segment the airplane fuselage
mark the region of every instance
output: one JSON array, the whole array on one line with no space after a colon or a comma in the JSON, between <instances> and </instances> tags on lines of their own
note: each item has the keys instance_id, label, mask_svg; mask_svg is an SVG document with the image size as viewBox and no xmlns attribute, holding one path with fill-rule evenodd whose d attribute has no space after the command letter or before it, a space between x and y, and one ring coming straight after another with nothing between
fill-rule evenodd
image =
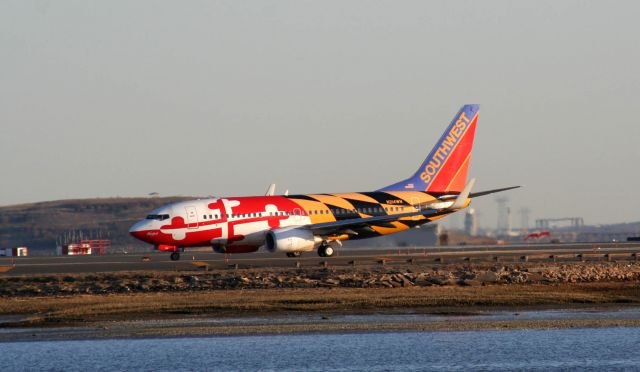
<instances>
[{"instance_id":1,"label":"airplane fuselage","mask_svg":"<svg viewBox=\"0 0 640 372\"><path fill-rule=\"evenodd\" d=\"M416 211L424 205L436 201L437 195L416 191L404 191L382 192L373 192L276 196L235 197L202 199L170 204L153 211L146 219L139 222L131 228L131 234L137 238L154 245L159 249L170 250L187 247L213 247L217 252L236 253L252 252L264 245L267 232L282 228L378 216L401 214ZM360 239L395 233L426 223L446 215L446 214L432 217L418 216L407 217L388 223L352 229L352 233L329 236L328 240Z\"/></svg>"},{"instance_id":2,"label":"airplane fuselage","mask_svg":"<svg viewBox=\"0 0 640 372\"><path fill-rule=\"evenodd\" d=\"M137 238L154 245L157 249L172 251L171 259L179 259L179 250L186 247L209 246L221 253L253 252L263 245L271 252L285 253L292 258L315 249L321 257L331 257L342 240L368 238L395 233L430 222L467 207L471 198L512 189L504 188L471 194L475 179L467 179L479 109L478 105L469 104L461 107L425 160L410 177L372 192L273 196L275 185L270 186L266 196L215 198L176 203L160 208L131 228L130 233Z\"/></svg>"}]
</instances>

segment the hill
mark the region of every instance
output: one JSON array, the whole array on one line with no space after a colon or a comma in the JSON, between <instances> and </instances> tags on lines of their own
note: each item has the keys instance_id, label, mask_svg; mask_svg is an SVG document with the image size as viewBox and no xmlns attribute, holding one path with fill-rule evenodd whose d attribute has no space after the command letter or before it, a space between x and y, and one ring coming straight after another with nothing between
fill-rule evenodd
<instances>
[{"instance_id":1,"label":"hill","mask_svg":"<svg viewBox=\"0 0 640 372\"><path fill-rule=\"evenodd\" d=\"M128 230L133 223L143 218L152 210L168 203L185 200L194 199L194 197L162 197L150 198L103 198L51 201L0 207L0 248L6 248L18 246L26 246L43 254L55 252L56 241L77 238L81 236L87 238L109 238L118 249L126 248L131 249L142 248L146 245L130 237Z\"/></svg>"}]
</instances>

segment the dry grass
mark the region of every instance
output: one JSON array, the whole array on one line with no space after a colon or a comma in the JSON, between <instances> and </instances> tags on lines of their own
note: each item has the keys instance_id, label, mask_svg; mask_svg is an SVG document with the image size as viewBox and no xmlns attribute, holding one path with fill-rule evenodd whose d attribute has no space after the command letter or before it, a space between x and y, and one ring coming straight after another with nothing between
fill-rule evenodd
<instances>
[{"instance_id":1,"label":"dry grass","mask_svg":"<svg viewBox=\"0 0 640 372\"><path fill-rule=\"evenodd\" d=\"M536 285L501 285L477 287L424 287L384 289L355 289L343 288L321 289L228 290L192 293L170 293L103 295L82 295L65 297L17 298L3 298L0 302L0 315L24 314L29 316L28 324L38 324L83 323L104 320L120 320L149 319L202 314L220 316L241 316L306 312L336 312L349 313L411 309L420 311L455 312L486 308L530 307L535 306L568 306L578 304L640 304L640 288L633 283L593 283L589 284Z\"/></svg>"}]
</instances>

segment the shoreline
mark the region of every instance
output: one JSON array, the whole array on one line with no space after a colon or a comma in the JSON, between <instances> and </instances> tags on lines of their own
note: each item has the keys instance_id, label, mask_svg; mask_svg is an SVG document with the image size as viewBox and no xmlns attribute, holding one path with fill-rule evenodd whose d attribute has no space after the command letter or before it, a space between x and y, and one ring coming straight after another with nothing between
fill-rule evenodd
<instances>
[{"instance_id":1,"label":"shoreline","mask_svg":"<svg viewBox=\"0 0 640 372\"><path fill-rule=\"evenodd\" d=\"M344 288L225 290L184 293L147 293L4 298L0 303L0 341L21 341L83 339L181 337L343 332L434 331L585 328L604 327L640 327L640 289L636 282L609 282L605 283L588 283L488 285L476 287L451 286L394 288ZM557 311L567 314L558 318Z\"/></svg>"},{"instance_id":2,"label":"shoreline","mask_svg":"<svg viewBox=\"0 0 640 372\"><path fill-rule=\"evenodd\" d=\"M369 319L357 321L348 321L340 314L313 316L303 320L282 316L275 320L271 317L243 324L241 318L234 318L237 322L231 324L217 322L211 317L144 320L130 321L125 320L97 322L85 325L65 326L0 328L0 344L5 342L62 341L123 339L144 339L200 337L269 336L298 334L416 332L506 331L527 330L553 330L575 328L611 328L615 327L640 328L640 306L614 306L606 305L573 308L569 309L557 308L542 310L541 316L534 319L510 319L484 320L472 315L465 315L470 318L460 320L460 316L435 316L439 319L412 321L412 314L402 313L410 318L398 321L393 313L376 315ZM548 317L549 313L559 311L564 315L560 318ZM629 311L633 313L629 316L616 316L617 312ZM485 315L499 315L501 311L487 311ZM587 317L571 318L577 314L584 315L586 311Z\"/></svg>"},{"instance_id":3,"label":"shoreline","mask_svg":"<svg viewBox=\"0 0 640 372\"><path fill-rule=\"evenodd\" d=\"M640 263L604 263L483 265L415 266L376 268L325 269L262 269L174 272L161 273L141 272L70 275L18 276L0 278L0 341L81 338L117 338L333 332L460 330L489 329L534 329L619 326L640 327ZM564 318L546 317L492 317L485 314L529 312L533 314L550 314L558 309L567 313ZM616 318L622 309L633 309L630 317ZM594 313L578 317L571 315L586 309ZM597 315L611 312L614 317ZM351 321L364 316L365 321Z\"/></svg>"}]
</instances>

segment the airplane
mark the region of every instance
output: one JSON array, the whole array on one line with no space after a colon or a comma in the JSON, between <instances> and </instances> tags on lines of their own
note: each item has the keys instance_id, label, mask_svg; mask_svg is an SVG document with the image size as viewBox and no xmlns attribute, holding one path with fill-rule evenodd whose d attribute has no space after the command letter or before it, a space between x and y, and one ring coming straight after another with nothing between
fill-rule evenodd
<instances>
[{"instance_id":1,"label":"airplane","mask_svg":"<svg viewBox=\"0 0 640 372\"><path fill-rule=\"evenodd\" d=\"M406 179L371 192L291 195L275 195L275 185L270 186L265 196L218 197L173 203L154 210L148 216L131 227L129 232L133 237L153 245L157 250L171 252L170 260L180 260L180 252L189 247L211 247L215 252L227 254L256 252L262 245L271 253L284 253L289 257L299 257L302 253L316 251L320 257L332 257L344 240L362 239L396 233L434 221L468 207L472 198L513 189L517 186L472 193L475 178L466 182L480 105L468 104L459 110L435 146L415 173Z\"/></svg>"}]
</instances>

